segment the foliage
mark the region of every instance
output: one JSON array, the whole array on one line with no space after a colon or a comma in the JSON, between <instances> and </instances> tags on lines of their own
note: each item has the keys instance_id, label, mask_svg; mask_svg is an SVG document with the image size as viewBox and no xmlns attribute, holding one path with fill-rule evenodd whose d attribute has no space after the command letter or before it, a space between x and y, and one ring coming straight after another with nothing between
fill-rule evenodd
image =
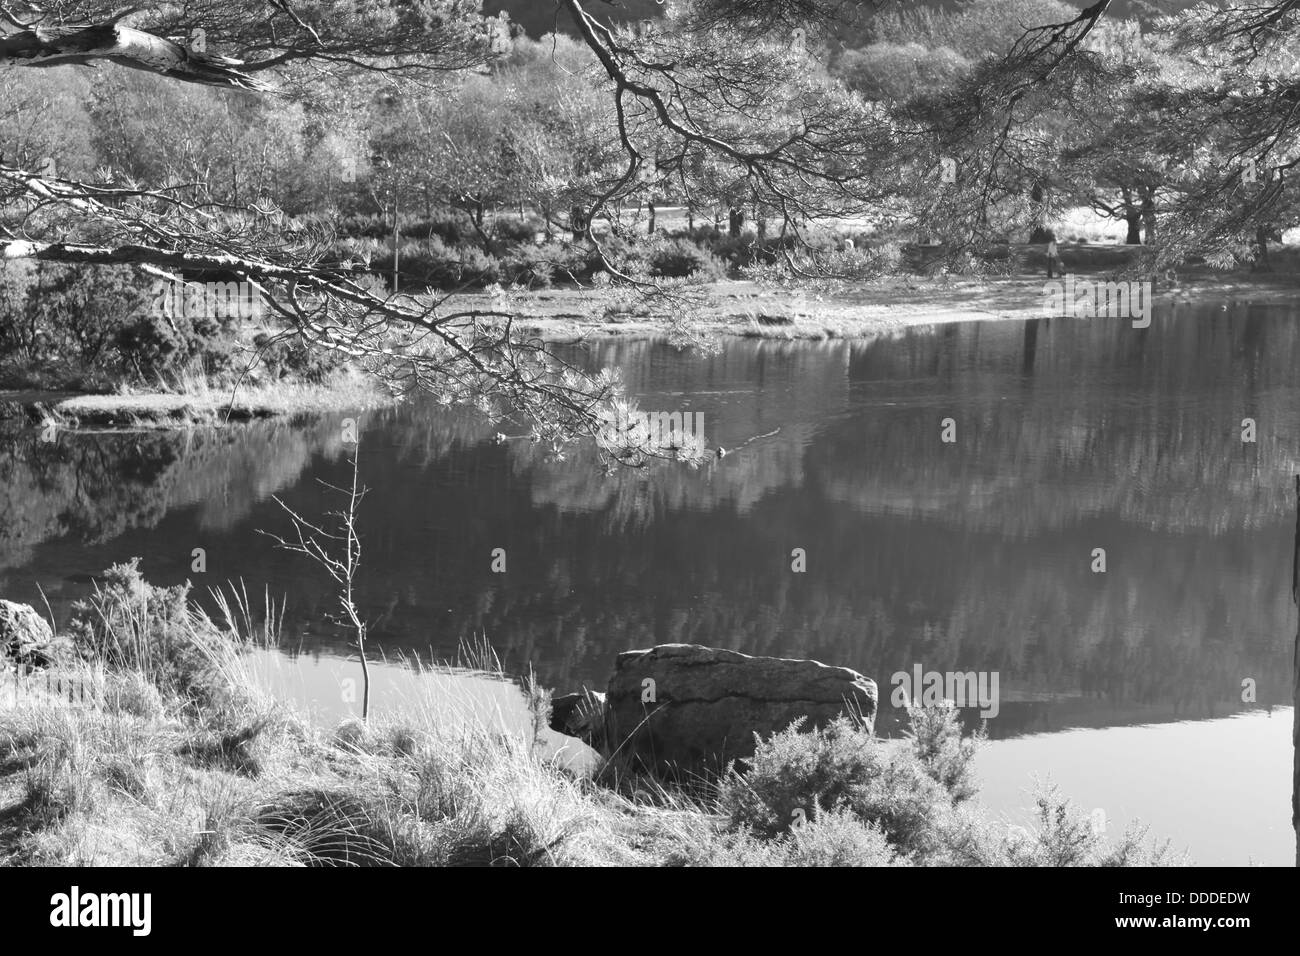
<instances>
[{"instance_id":1,"label":"foliage","mask_svg":"<svg viewBox=\"0 0 1300 956\"><path fill-rule=\"evenodd\" d=\"M942 786L958 802L970 799L979 789L973 773L973 758L984 737L983 727L972 737L963 736L959 713L951 701L946 701L935 707L921 707L914 702L908 703L907 712L909 725L907 733L917 758L932 778Z\"/></svg>"},{"instance_id":2,"label":"foliage","mask_svg":"<svg viewBox=\"0 0 1300 956\"><path fill-rule=\"evenodd\" d=\"M773 838L789 832L798 819L814 819L823 812L847 809L863 822L878 825L889 842L901 850L925 852L934 848L939 813L951 803L948 795L911 751L884 743L849 718L841 717L821 728L804 733L800 722L759 742L755 754L744 762L745 773L733 770L721 784L720 805L733 828L746 827L760 837Z\"/></svg>"},{"instance_id":3,"label":"foliage","mask_svg":"<svg viewBox=\"0 0 1300 956\"><path fill-rule=\"evenodd\" d=\"M75 603L69 632L82 657L117 672L135 672L166 694L197 703L212 703L215 694L214 667L230 649L223 634L190 600L189 584L165 588L148 584L139 571L139 558L105 570L103 582L89 599Z\"/></svg>"},{"instance_id":4,"label":"foliage","mask_svg":"<svg viewBox=\"0 0 1300 956\"><path fill-rule=\"evenodd\" d=\"M35 270L25 271L10 265L0 266L0 353L16 365L7 374L34 384L57 386L77 383L92 386L133 379L145 382L197 360L216 370L229 366L231 346L226 322L199 317L169 321L151 307L156 299L153 286L129 267L68 266L41 262Z\"/></svg>"},{"instance_id":5,"label":"foliage","mask_svg":"<svg viewBox=\"0 0 1300 956\"><path fill-rule=\"evenodd\" d=\"M697 281L710 281L725 277L726 267L715 255L686 239L678 238L654 244L647 255L653 275L665 278L691 278Z\"/></svg>"}]
</instances>

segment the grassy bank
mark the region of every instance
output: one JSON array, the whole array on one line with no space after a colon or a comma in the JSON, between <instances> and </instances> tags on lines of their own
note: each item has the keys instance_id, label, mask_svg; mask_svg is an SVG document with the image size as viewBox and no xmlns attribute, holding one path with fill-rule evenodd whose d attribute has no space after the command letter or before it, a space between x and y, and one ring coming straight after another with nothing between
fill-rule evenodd
<instances>
[{"instance_id":1,"label":"grassy bank","mask_svg":"<svg viewBox=\"0 0 1300 956\"><path fill-rule=\"evenodd\" d=\"M594 777L573 776L537 748L535 732L500 734L416 700L381 710L368 726L352 721L324 728L270 695L248 664L247 650L274 629L250 613L247 600L225 602L215 620L196 608L185 589L149 587L130 565L108 571L103 589L78 611L68 630L72 648L54 671L22 680L22 694L0 693L0 863L95 865L1131 865L1170 861L1135 831L1111 841L1057 794L1042 795L1038 828L1031 832L987 820L973 807L976 740L963 739L951 709L918 710L908 740L882 741L847 721L811 734L791 729L764 742L749 765L687 792L607 767ZM532 693L537 726L544 726L548 695Z\"/></svg>"}]
</instances>

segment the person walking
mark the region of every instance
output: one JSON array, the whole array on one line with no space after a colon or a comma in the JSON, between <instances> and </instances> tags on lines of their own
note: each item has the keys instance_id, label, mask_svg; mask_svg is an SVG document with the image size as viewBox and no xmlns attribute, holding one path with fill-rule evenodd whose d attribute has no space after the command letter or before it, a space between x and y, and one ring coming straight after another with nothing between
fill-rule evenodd
<instances>
[{"instance_id":1,"label":"person walking","mask_svg":"<svg viewBox=\"0 0 1300 956\"><path fill-rule=\"evenodd\" d=\"M1061 275L1061 268L1057 243L1054 234L1049 234L1046 251L1047 278L1053 278L1053 271L1055 267L1057 276Z\"/></svg>"}]
</instances>

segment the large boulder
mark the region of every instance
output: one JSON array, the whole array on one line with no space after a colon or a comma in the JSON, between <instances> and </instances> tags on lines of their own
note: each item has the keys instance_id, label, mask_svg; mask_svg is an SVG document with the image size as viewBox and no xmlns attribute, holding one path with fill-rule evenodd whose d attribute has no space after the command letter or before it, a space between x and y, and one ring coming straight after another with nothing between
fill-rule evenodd
<instances>
[{"instance_id":1,"label":"large boulder","mask_svg":"<svg viewBox=\"0 0 1300 956\"><path fill-rule=\"evenodd\" d=\"M0 660L9 665L18 664L29 668L48 664L54 641L52 630L46 620L31 606L0 600Z\"/></svg>"},{"instance_id":2,"label":"large boulder","mask_svg":"<svg viewBox=\"0 0 1300 956\"><path fill-rule=\"evenodd\" d=\"M822 726L842 714L856 715L873 728L877 702L877 684L856 671L812 661L750 656L729 650L682 644L668 644L620 654L607 689L605 718L611 747L646 769L660 773L711 771L754 753L756 733L764 736L782 730L798 718L808 718L810 726Z\"/></svg>"}]
</instances>

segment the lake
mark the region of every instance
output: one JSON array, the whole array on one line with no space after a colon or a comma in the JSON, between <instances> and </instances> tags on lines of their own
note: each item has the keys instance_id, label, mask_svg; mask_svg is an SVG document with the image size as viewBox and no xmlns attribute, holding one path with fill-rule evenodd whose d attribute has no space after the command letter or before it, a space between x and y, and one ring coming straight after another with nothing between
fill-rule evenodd
<instances>
[{"instance_id":1,"label":"lake","mask_svg":"<svg viewBox=\"0 0 1300 956\"><path fill-rule=\"evenodd\" d=\"M710 444L730 451L696 470L676 465L604 475L591 448L574 448L562 462L518 435L523 429L422 402L359 417L364 557L359 599L382 653L454 660L463 641L487 640L509 674L528 672L559 691L602 685L618 652L665 642L698 643L855 667L880 684L880 732L897 733L892 676L902 671L996 673L1000 698L978 766L991 812L1021 820L1035 773L1119 827L1136 816L1200 864L1295 863L1290 819L1292 658L1297 625L1291 590L1296 474L1300 472L1300 318L1293 307L1218 302L1167 307L1142 331L1125 321L1054 319L925 327L874 340L806 342L733 338L718 351L679 351L664 341L601 338L559 349L571 362L618 367L643 409L698 414ZM285 645L318 668L346 654L327 578L305 559L276 549L263 533L290 530L274 496L309 518L339 506L320 481L342 484L350 473L340 416L191 432L70 435L42 444L34 430L5 433L0 449L0 596L42 606L42 589L60 621L106 566L139 555L144 575L158 585L191 579L200 590L232 579L286 601ZM493 550L505 549L506 572L493 571ZM802 549L805 571L792 571L794 549ZM207 572L190 570L201 547Z\"/></svg>"}]
</instances>

